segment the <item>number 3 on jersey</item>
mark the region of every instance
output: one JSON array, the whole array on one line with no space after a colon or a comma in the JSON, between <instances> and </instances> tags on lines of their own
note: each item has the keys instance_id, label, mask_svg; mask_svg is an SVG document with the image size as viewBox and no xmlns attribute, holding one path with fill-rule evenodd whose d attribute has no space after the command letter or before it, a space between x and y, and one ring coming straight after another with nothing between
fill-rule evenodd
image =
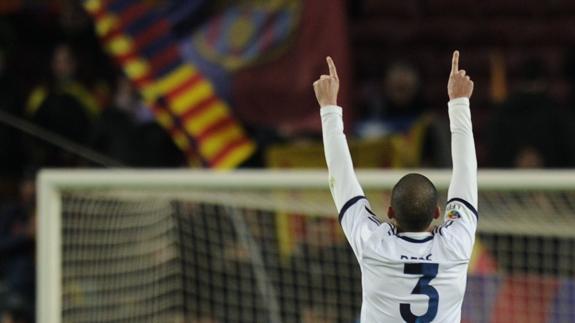
<instances>
[{"instance_id":1,"label":"number 3 on jersey","mask_svg":"<svg viewBox=\"0 0 575 323\"><path fill-rule=\"evenodd\" d=\"M436 317L438 308L439 295L437 291L433 286L429 285L430 281L435 278L438 272L438 263L406 263L404 266L404 274L422 275L417 284L412 291L412 294L426 295L429 297L428 308L425 314L418 316L414 315L411 310L411 305L407 303L400 303L400 312L403 319L408 323L427 323L432 321Z\"/></svg>"}]
</instances>

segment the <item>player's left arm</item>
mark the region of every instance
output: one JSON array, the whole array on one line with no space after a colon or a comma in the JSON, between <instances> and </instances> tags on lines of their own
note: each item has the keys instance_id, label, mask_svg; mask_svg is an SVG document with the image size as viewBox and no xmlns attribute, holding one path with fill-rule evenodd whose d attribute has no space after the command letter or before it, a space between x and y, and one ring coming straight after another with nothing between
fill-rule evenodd
<instances>
[{"instance_id":1,"label":"player's left arm","mask_svg":"<svg viewBox=\"0 0 575 323\"><path fill-rule=\"evenodd\" d=\"M362 241L368 238L371 233L381 223L369 212L369 206L355 173L351 156L344 131L342 115L344 111L337 104L337 97L339 89L339 79L333 60L328 56L329 75L322 75L313 85L316 97L321 109L322 132L325 156L329 173L329 185L340 219L343 230L358 259L361 254Z\"/></svg>"},{"instance_id":2,"label":"player's left arm","mask_svg":"<svg viewBox=\"0 0 575 323\"><path fill-rule=\"evenodd\" d=\"M471 118L470 100L474 87L474 83L464 69L459 69L459 51L454 51L452 61L452 66L447 88L449 97L448 110L450 122L453 171L448 193L448 199L444 224L437 229L439 234L448 236L450 240L454 240L452 245L461 257L466 258L470 257L472 247L474 240L478 217L477 207L478 203L477 170L477 164Z\"/></svg>"},{"instance_id":3,"label":"player's left arm","mask_svg":"<svg viewBox=\"0 0 575 323\"><path fill-rule=\"evenodd\" d=\"M466 202L472 208L476 211L478 202L477 173L477 164L471 118L470 99L473 93L474 87L474 83L464 69L459 69L459 51L454 51L452 59L452 67L447 88L450 100L448 104L448 110L450 122L453 171L448 193L448 199L460 199Z\"/></svg>"}]
</instances>

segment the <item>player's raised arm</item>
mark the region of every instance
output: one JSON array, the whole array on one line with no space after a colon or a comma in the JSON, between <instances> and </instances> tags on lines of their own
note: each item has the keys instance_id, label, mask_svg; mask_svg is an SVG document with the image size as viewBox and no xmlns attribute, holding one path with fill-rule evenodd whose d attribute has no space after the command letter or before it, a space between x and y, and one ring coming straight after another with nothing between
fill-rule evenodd
<instances>
[{"instance_id":1,"label":"player's raised arm","mask_svg":"<svg viewBox=\"0 0 575 323\"><path fill-rule=\"evenodd\" d=\"M452 59L452 65L447 88L450 101L448 105L450 122L453 171L448 194L448 200L456 199L460 199L468 203L476 211L478 202L477 175L477 165L474 141L472 129L470 106L469 100L473 92L474 86L473 82L463 69L459 69L459 51L454 51Z\"/></svg>"},{"instance_id":2,"label":"player's raised arm","mask_svg":"<svg viewBox=\"0 0 575 323\"><path fill-rule=\"evenodd\" d=\"M353 198L364 195L354 172L353 165L344 130L342 116L342 108L337 105L337 97L339 89L339 78L337 74L336 66L331 58L327 56L327 62L329 70L329 75L321 75L319 79L313 83L314 91L318 102L321 108L322 130L325 156L329 172L329 179L330 187L338 212L340 212L343 206Z\"/></svg>"}]
</instances>

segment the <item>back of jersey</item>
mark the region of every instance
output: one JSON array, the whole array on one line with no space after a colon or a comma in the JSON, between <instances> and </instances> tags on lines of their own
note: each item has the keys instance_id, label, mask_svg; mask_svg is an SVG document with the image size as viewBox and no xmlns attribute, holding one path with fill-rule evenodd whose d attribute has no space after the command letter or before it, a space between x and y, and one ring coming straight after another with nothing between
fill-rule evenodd
<instances>
[{"instance_id":1,"label":"back of jersey","mask_svg":"<svg viewBox=\"0 0 575 323\"><path fill-rule=\"evenodd\" d=\"M352 245L362 271L363 304L362 309L362 322L460 322L461 307L465 290L467 268L472 249L477 218L475 210L463 200L455 199L448 203L443 225L434 229L433 232L398 233L393 225L377 223L370 212L367 200L359 201L347 210L347 215L351 215L348 224L344 216L341 224L345 226L356 220L363 220L363 224L356 227L358 229L363 226L364 234L369 233L369 238Z\"/></svg>"}]
</instances>

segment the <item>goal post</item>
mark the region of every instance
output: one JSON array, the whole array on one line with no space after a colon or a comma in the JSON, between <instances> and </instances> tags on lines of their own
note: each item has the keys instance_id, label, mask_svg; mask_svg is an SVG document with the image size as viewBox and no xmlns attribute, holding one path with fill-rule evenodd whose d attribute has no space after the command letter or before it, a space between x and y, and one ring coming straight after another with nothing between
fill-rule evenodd
<instances>
[{"instance_id":1,"label":"goal post","mask_svg":"<svg viewBox=\"0 0 575 323\"><path fill-rule=\"evenodd\" d=\"M42 323L78 322L191 322L210 316L211 322L239 322L250 321L287 322L312 321L322 315L339 323L357 314L357 290L331 286L332 282L318 282L312 271L323 263L314 263L314 253L293 257L298 240L310 234L307 243L322 250L317 256L327 265L320 277L332 277L336 281L357 282L356 263L335 253L338 229L322 232L329 221L337 221L337 213L329 194L327 172L322 170L245 170L230 172L216 172L200 170L43 170L38 177L37 298L37 322ZM575 171L518 171L486 170L479 172L480 202L479 232L486 256L493 264L475 277L497 286L490 297L512 292L518 278L523 285L551 278L572 283L575 272ZM359 179L374 209L383 221L391 188L408 170L358 170ZM551 295L539 308L548 310L543 315L555 315L566 322L575 315L562 296ZM451 171L433 170L412 170L430 177L444 197L451 177ZM498 316L498 306L491 304L463 306L472 323L480 311L490 311L490 317ZM281 232L293 218L300 219L289 233ZM485 288L470 280L469 288ZM319 225L313 225L316 218L327 219ZM327 303L316 299L323 297L334 300ZM503 282L501 277L512 277Z\"/></svg>"}]
</instances>

